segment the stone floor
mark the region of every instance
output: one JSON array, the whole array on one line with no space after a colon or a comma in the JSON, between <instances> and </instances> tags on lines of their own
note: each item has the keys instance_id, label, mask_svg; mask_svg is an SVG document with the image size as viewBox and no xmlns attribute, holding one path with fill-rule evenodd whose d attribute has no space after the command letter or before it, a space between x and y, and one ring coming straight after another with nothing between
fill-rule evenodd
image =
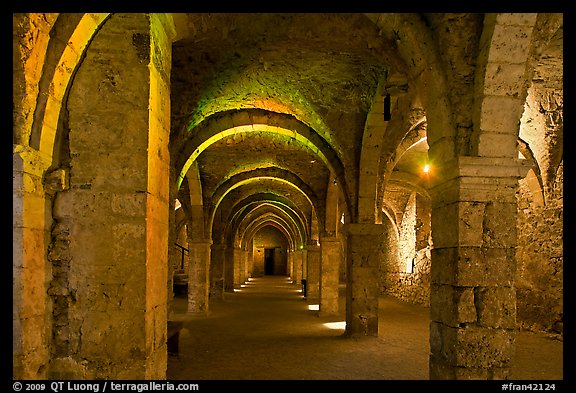
<instances>
[{"instance_id":1,"label":"stone floor","mask_svg":"<svg viewBox=\"0 0 576 393\"><path fill-rule=\"evenodd\" d=\"M237 292L225 294L224 300L211 303L209 316L191 316L186 314L186 299L184 294L175 298L172 319L184 321L184 328L181 333L179 354L168 358L167 380L411 380L427 380L429 348L428 311L425 307L408 304L391 297L381 297L379 316L379 337L356 339L342 337L344 330L345 297L343 289L340 304L341 311L339 316L319 316L313 304L303 298L299 285L291 284L286 276L266 276L252 279ZM563 380L563 343L551 336L520 331L517 337L517 351L512 374L512 380Z\"/></svg>"}]
</instances>

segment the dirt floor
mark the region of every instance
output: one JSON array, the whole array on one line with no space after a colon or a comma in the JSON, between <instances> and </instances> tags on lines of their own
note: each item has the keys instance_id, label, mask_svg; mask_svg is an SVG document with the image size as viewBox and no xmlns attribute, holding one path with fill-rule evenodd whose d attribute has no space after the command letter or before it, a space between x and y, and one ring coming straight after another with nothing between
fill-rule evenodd
<instances>
[{"instance_id":1,"label":"dirt floor","mask_svg":"<svg viewBox=\"0 0 576 393\"><path fill-rule=\"evenodd\" d=\"M180 350L178 356L169 356L167 380L427 380L429 349L428 308L411 305L390 297L381 297L379 316L379 337L356 339L343 337L345 314L345 298L342 290L339 316L322 317L302 295L301 285L292 284L286 276L265 276L253 279L237 292L225 293L224 300L210 303L209 316L192 316L186 313L186 298L184 294L175 298L173 319L185 321L180 338ZM542 334L520 332L517 336L517 347L512 376L512 380L563 380L563 343L556 338Z\"/></svg>"}]
</instances>

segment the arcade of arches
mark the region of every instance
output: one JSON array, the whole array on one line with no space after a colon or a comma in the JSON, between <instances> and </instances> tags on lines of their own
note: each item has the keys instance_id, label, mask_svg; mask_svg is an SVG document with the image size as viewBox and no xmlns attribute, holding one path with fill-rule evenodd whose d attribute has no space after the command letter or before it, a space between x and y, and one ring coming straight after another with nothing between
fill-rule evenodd
<instances>
[{"instance_id":1,"label":"arcade of arches","mask_svg":"<svg viewBox=\"0 0 576 393\"><path fill-rule=\"evenodd\" d=\"M531 330L563 337L563 14L483 14L43 14L13 14L13 377L21 379L165 379L167 367L167 323L172 314L175 289L185 284L188 314L207 315L211 302L223 298L249 278L264 275L287 275L297 288L306 279L308 297L319 304L321 314L339 313L338 288L345 285L346 336L356 339L387 334L378 330L378 297L384 294L429 308L430 343L429 370L431 379L508 379L518 330Z\"/></svg>"}]
</instances>

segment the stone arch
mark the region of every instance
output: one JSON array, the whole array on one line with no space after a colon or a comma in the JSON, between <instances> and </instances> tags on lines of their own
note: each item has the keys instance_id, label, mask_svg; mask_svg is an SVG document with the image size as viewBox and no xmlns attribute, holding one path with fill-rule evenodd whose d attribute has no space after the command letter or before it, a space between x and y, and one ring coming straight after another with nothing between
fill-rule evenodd
<instances>
[{"instance_id":1,"label":"stone arch","mask_svg":"<svg viewBox=\"0 0 576 393\"><path fill-rule=\"evenodd\" d=\"M259 204L264 203L275 205L291 217L294 222L298 224L299 230L305 238L309 236L310 226L309 221L305 214L290 200L284 196L268 192L269 193L258 193L250 195L246 198L242 199L241 203L237 203L230 213L230 227L236 227L238 222L241 222L244 218L254 207L258 207Z\"/></svg>"},{"instance_id":2,"label":"stone arch","mask_svg":"<svg viewBox=\"0 0 576 393\"><path fill-rule=\"evenodd\" d=\"M296 240L295 235L286 224L286 223L277 216L275 215L269 214L260 217L256 220L252 221L246 228L240 240L241 247L246 249L250 241L259 230L266 226L273 226L281 232L285 236L289 243L290 247L295 247L298 243Z\"/></svg>"},{"instance_id":3,"label":"stone arch","mask_svg":"<svg viewBox=\"0 0 576 393\"><path fill-rule=\"evenodd\" d=\"M539 163L534 156L529 144L524 141L520 138L518 138L518 150L522 157L533 164L528 173L525 179L530 190L534 201L537 205L542 206L545 204L544 189Z\"/></svg>"},{"instance_id":4,"label":"stone arch","mask_svg":"<svg viewBox=\"0 0 576 393\"><path fill-rule=\"evenodd\" d=\"M285 184L293 188L305 196L312 207L312 213L316 216L316 220L311 221L318 221L323 218L318 216L324 211L323 207L323 203L319 201L313 190L297 176L288 171L277 168L265 168L244 172L234 176L225 182L221 184L212 197L213 204L210 208L209 218L210 226L214 231L212 224L217 211L225 197L233 190L244 185L253 183L263 179L267 179ZM322 221L317 224L323 226Z\"/></svg>"},{"instance_id":5,"label":"stone arch","mask_svg":"<svg viewBox=\"0 0 576 393\"><path fill-rule=\"evenodd\" d=\"M429 144L435 145L431 152L434 156L433 161L440 163L454 158L456 153L454 138L456 134L452 121L452 117L448 97L446 75L442 68L437 46L432 37L430 30L418 14L376 14L371 18L387 37L398 44L398 55L406 65L407 90L417 92L417 98L425 110L430 129Z\"/></svg>"},{"instance_id":6,"label":"stone arch","mask_svg":"<svg viewBox=\"0 0 576 393\"><path fill-rule=\"evenodd\" d=\"M91 14L84 14L78 22L71 35L67 39L67 43L54 67L53 74L46 91L48 92L43 108L37 108L36 112L41 114L41 119L38 126L39 132L32 129L30 145L36 145L42 155L51 158L54 152L56 137L59 128L60 114L73 78L82 61L86 49L98 31L111 15L107 13L95 13Z\"/></svg>"},{"instance_id":7,"label":"stone arch","mask_svg":"<svg viewBox=\"0 0 576 393\"><path fill-rule=\"evenodd\" d=\"M328 183L325 207L325 226L324 235L326 236L333 237L337 235L340 219L339 201L340 195L340 191L337 186L337 183L331 179L329 179Z\"/></svg>"},{"instance_id":8,"label":"stone arch","mask_svg":"<svg viewBox=\"0 0 576 393\"><path fill-rule=\"evenodd\" d=\"M207 238L207 234L210 233L205 214L205 210L203 201L202 186L197 164L195 161L191 166L186 175L186 178L179 193L182 205L187 207L190 215L189 231L191 239L199 240Z\"/></svg>"},{"instance_id":9,"label":"stone arch","mask_svg":"<svg viewBox=\"0 0 576 393\"><path fill-rule=\"evenodd\" d=\"M291 210L282 205L272 202L260 202L251 204L256 206L247 205L244 209L240 210L238 215L231 220L231 225L228 226L226 230L228 234L227 237L230 244L240 243L241 236L240 235L245 227L253 220L259 218L260 214L264 213L273 212L283 218L286 223L297 236L300 240L299 244L304 244L306 237L306 229L303 225L298 216Z\"/></svg>"},{"instance_id":10,"label":"stone arch","mask_svg":"<svg viewBox=\"0 0 576 393\"><path fill-rule=\"evenodd\" d=\"M527 89L532 72L530 65L533 54L533 36L538 17L537 13L519 14L486 14L481 40L486 42L478 57L476 77L476 101L474 115L474 128L471 143L471 150L474 155L485 157L496 157L517 158L517 141L520 122L527 94Z\"/></svg>"},{"instance_id":11,"label":"stone arch","mask_svg":"<svg viewBox=\"0 0 576 393\"><path fill-rule=\"evenodd\" d=\"M344 168L340 158L335 150L316 132L311 128L297 120L293 116L281 113L277 113L259 109L246 109L238 111L227 111L212 116L200 123L195 129L194 135L185 141L179 148L175 148L178 159L176 164L178 175L178 185L179 187L189 167L202 152L212 144L221 139L238 132L253 132L283 135L294 139L311 149L328 168L337 181L345 196L349 195Z\"/></svg>"}]
</instances>

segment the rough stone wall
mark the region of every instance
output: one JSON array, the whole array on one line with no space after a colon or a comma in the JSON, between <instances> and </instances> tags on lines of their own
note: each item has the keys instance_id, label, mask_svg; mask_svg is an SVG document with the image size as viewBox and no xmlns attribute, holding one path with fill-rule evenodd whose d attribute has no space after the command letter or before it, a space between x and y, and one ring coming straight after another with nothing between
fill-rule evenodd
<instances>
[{"instance_id":1,"label":"rough stone wall","mask_svg":"<svg viewBox=\"0 0 576 393\"><path fill-rule=\"evenodd\" d=\"M284 235L277 230L271 227L266 227L259 231L258 231L254 237L253 250L254 257L253 276L257 277L264 274L264 258L265 248L276 248L274 266L275 264L275 273L286 272L287 270L287 256L288 242Z\"/></svg>"},{"instance_id":2,"label":"rough stone wall","mask_svg":"<svg viewBox=\"0 0 576 393\"><path fill-rule=\"evenodd\" d=\"M516 274L517 310L517 325L522 329L559 334L563 333L563 140L563 95L557 89L544 87L535 83L529 91L520 129L520 138L527 143L538 167L536 172L540 175L540 184L534 179L527 178L520 181L517 194L518 208L518 236L516 254L517 267Z\"/></svg>"},{"instance_id":3,"label":"rough stone wall","mask_svg":"<svg viewBox=\"0 0 576 393\"><path fill-rule=\"evenodd\" d=\"M517 324L522 329L555 333L563 333L563 164L558 170L553 186L548 194L546 206L535 204L530 191L524 181L520 181L520 188L518 194L518 242L516 254L517 264Z\"/></svg>"},{"instance_id":4,"label":"rough stone wall","mask_svg":"<svg viewBox=\"0 0 576 393\"><path fill-rule=\"evenodd\" d=\"M387 245L380 274L381 284L381 293L393 296L410 303L428 306L430 297L430 269L431 257L430 250L431 246L430 231L430 202L413 192L407 202L398 231L398 235L395 234L391 223L386 222L385 241Z\"/></svg>"}]
</instances>

